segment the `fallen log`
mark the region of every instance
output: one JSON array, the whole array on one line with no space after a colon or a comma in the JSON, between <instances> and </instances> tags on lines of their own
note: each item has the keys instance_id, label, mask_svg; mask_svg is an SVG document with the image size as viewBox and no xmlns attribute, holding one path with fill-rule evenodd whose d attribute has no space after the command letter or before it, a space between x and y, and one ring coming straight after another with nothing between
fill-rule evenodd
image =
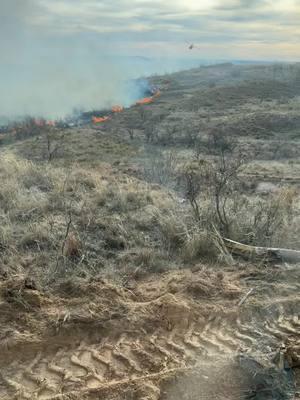
<instances>
[{"instance_id":1,"label":"fallen log","mask_svg":"<svg viewBox=\"0 0 300 400\"><path fill-rule=\"evenodd\" d=\"M254 246L246 245L229 239L223 238L224 243L229 252L236 255L252 259L261 259L267 262L281 262L296 263L300 262L300 251L296 250L287 249L281 248L273 248Z\"/></svg>"}]
</instances>

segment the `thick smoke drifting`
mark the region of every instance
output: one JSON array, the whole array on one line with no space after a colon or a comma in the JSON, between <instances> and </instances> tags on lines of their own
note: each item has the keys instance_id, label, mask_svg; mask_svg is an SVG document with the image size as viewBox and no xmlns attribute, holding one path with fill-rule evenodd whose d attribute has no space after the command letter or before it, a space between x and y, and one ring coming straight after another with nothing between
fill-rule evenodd
<instances>
[{"instance_id":1,"label":"thick smoke drifting","mask_svg":"<svg viewBox=\"0 0 300 400\"><path fill-rule=\"evenodd\" d=\"M0 106L0 117L12 118L27 115L49 118L59 118L71 113L75 109L88 110L106 108L116 104L128 106L139 96L138 89L128 84L128 80L150 73L164 71L159 65L149 61L133 57L118 57L109 44L105 47L105 41L88 33L69 33L56 31L56 22L54 17L53 26L49 29L49 21L44 26L45 11L42 0L0 0L0 50L1 54L0 73L0 85L1 89ZM177 69L172 64L171 69Z\"/></svg>"},{"instance_id":2,"label":"thick smoke drifting","mask_svg":"<svg viewBox=\"0 0 300 400\"><path fill-rule=\"evenodd\" d=\"M47 117L61 117L76 108L85 108L89 109L109 106L114 103L128 103L129 99L123 83L128 74L120 66L115 64L108 56L102 55L98 48L89 48L89 42L77 38L48 36L34 26L35 20L42 17L41 10L35 1L25 0L1 0L0 9L0 48L1 54L0 77L1 96L0 105L0 115L7 117L13 117L19 115L37 115Z\"/></svg>"}]
</instances>

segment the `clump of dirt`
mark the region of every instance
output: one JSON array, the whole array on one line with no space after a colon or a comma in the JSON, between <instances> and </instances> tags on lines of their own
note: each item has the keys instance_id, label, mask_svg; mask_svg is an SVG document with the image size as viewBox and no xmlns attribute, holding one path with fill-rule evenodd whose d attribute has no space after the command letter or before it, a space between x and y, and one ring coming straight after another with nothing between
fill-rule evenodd
<instances>
[{"instance_id":1,"label":"clump of dirt","mask_svg":"<svg viewBox=\"0 0 300 400\"><path fill-rule=\"evenodd\" d=\"M201 276L195 278L192 282L188 283L186 288L186 292L192 295L195 299L200 298L215 298L219 296L225 298L234 299L238 298L241 294L241 289L235 282L231 282L223 276L225 274L206 271L201 274Z\"/></svg>"},{"instance_id":2,"label":"clump of dirt","mask_svg":"<svg viewBox=\"0 0 300 400\"><path fill-rule=\"evenodd\" d=\"M161 325L165 327L167 330L171 330L175 328L188 329L193 317L193 312L192 308L188 305L186 301L178 299L173 294L168 293L157 300L156 304L158 305L157 315L159 320L161 321Z\"/></svg>"},{"instance_id":3,"label":"clump of dirt","mask_svg":"<svg viewBox=\"0 0 300 400\"><path fill-rule=\"evenodd\" d=\"M168 292L176 294L188 295L188 299L192 296L194 300L204 300L213 298L217 300L221 298L234 299L239 297L242 292L242 288L239 282L239 275L234 273L226 276L222 273L199 266L198 268L194 267L193 271L189 270L176 271L168 272L162 275L158 285L157 281L154 283L151 277L140 284L136 290L138 294L142 296L146 299L156 298L161 292Z\"/></svg>"},{"instance_id":4,"label":"clump of dirt","mask_svg":"<svg viewBox=\"0 0 300 400\"><path fill-rule=\"evenodd\" d=\"M74 277L72 277L72 278L64 280L61 282L59 282L56 289L58 293L59 293L61 297L70 298L76 298L84 296L86 296L90 289L89 288L85 279L78 278Z\"/></svg>"},{"instance_id":5,"label":"clump of dirt","mask_svg":"<svg viewBox=\"0 0 300 400\"><path fill-rule=\"evenodd\" d=\"M20 308L27 309L33 309L41 307L43 299L37 285L35 281L29 278L22 276L17 276L7 280L0 284L0 296L4 299L9 303L12 303Z\"/></svg>"}]
</instances>

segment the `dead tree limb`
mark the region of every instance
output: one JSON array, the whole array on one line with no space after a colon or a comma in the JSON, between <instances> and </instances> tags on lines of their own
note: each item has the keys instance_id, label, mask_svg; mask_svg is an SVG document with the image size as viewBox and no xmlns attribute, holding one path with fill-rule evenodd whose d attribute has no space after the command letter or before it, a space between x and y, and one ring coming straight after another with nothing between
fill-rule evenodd
<instances>
[{"instance_id":1,"label":"dead tree limb","mask_svg":"<svg viewBox=\"0 0 300 400\"><path fill-rule=\"evenodd\" d=\"M238 306L241 306L253 292L254 290L254 288L252 288L242 297L243 298L239 301Z\"/></svg>"},{"instance_id":2,"label":"dead tree limb","mask_svg":"<svg viewBox=\"0 0 300 400\"><path fill-rule=\"evenodd\" d=\"M300 251L296 250L287 249L279 248L273 248L254 246L246 245L229 239L223 238L224 243L227 248L232 254L244 257L248 259L261 259L268 262L281 262L296 263L300 262Z\"/></svg>"}]
</instances>

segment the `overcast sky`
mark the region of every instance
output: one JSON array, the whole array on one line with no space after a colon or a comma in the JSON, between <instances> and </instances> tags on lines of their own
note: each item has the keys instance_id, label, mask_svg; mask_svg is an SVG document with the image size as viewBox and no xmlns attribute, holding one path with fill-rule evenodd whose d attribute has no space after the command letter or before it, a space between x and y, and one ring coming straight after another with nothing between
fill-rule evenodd
<instances>
[{"instance_id":1,"label":"overcast sky","mask_svg":"<svg viewBox=\"0 0 300 400\"><path fill-rule=\"evenodd\" d=\"M206 60L257 60L300 61L300 0L0 0L0 85L1 89L0 106L0 115L33 114L56 116L63 115L76 107L100 107L109 106L117 101L128 106L137 97L122 84L126 80L155 72L161 73L197 65ZM187 49L190 42L196 47L192 50ZM142 57L152 58L150 62ZM127 56L141 57L132 59Z\"/></svg>"},{"instance_id":2,"label":"overcast sky","mask_svg":"<svg viewBox=\"0 0 300 400\"><path fill-rule=\"evenodd\" d=\"M16 35L22 35L24 46L30 46L30 39L43 39L48 46L55 46L59 43L86 43L104 52L131 55L180 55L185 56L187 52L186 42L194 42L198 47L193 51L201 54L202 58L220 58L300 60L299 42L300 36L300 0L0 0L0 23L9 29L10 36L5 41L16 40ZM27 44L23 39L27 36Z\"/></svg>"}]
</instances>

